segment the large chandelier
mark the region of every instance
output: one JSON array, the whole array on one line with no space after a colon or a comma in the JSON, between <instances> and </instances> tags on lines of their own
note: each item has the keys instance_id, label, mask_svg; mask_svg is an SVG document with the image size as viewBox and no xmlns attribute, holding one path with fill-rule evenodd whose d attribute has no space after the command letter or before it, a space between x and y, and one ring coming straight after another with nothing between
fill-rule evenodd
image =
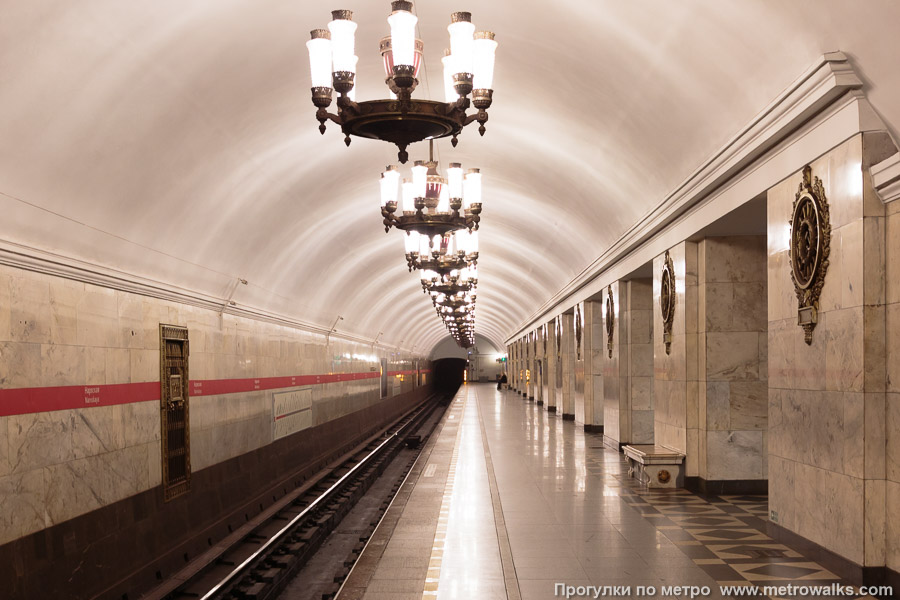
<instances>
[{"instance_id":1,"label":"large chandelier","mask_svg":"<svg viewBox=\"0 0 900 600\"><path fill-rule=\"evenodd\" d=\"M430 239L412 230L405 237L406 258L409 271L416 270L428 270L444 274L477 264L478 254L478 231L457 231Z\"/></svg>"},{"instance_id":2,"label":"large chandelier","mask_svg":"<svg viewBox=\"0 0 900 600\"><path fill-rule=\"evenodd\" d=\"M455 270L448 273L444 274L429 270L423 270L420 277L423 290L433 297L437 297L440 293L448 296L462 292L472 292L477 285L478 279L476 266L469 266L459 270Z\"/></svg>"},{"instance_id":3,"label":"large chandelier","mask_svg":"<svg viewBox=\"0 0 900 600\"><path fill-rule=\"evenodd\" d=\"M469 169L464 173L460 163L450 163L447 178L442 177L437 169L438 163L433 160L433 142L430 142L429 161L416 161L411 170L413 176L401 180L399 171L393 166L388 166L381 176L381 212L386 233L393 226L409 233L414 232L432 241L435 237L462 229L477 230L479 226L482 202L481 174L479 169Z\"/></svg>"},{"instance_id":4,"label":"large chandelier","mask_svg":"<svg viewBox=\"0 0 900 600\"><path fill-rule=\"evenodd\" d=\"M467 347L474 345L474 315L476 295L474 289L467 291L462 291L451 294L439 294L433 297L434 306L438 315L460 346Z\"/></svg>"},{"instance_id":5,"label":"large chandelier","mask_svg":"<svg viewBox=\"0 0 900 600\"><path fill-rule=\"evenodd\" d=\"M340 124L348 146L352 135L395 143L399 149L398 158L402 164L408 160L407 145L419 141L450 136L455 147L458 135L464 127L476 121L480 124L479 131L483 136L492 100L492 84L496 44L492 31L476 32L469 12L456 12L451 14L449 52L443 59L446 102L412 99L423 57L424 43L415 36L417 20L411 1L397 0L391 3L392 13L387 19L391 35L381 40L380 47L386 74L386 83L392 95L390 99L356 102L353 96L358 58L355 54L355 33L357 26L352 20L352 10L334 10L327 29L314 29L307 44L310 58L313 103L316 107L320 132L324 134L326 120ZM337 100L338 114L328 112L334 89L340 94ZM471 103L478 110L474 113L466 114Z\"/></svg>"}]
</instances>

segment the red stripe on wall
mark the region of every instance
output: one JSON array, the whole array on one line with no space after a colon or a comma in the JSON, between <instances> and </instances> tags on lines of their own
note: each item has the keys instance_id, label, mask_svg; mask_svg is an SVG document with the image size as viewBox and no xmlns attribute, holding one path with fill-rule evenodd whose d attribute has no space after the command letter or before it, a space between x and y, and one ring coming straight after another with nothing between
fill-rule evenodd
<instances>
[{"instance_id":1,"label":"red stripe on wall","mask_svg":"<svg viewBox=\"0 0 900 600\"><path fill-rule=\"evenodd\" d=\"M160 385L158 381L150 382L89 386L68 386L4 389L0 389L0 416L7 416L100 406L106 406L160 400ZM260 378L213 380L193 380L189 382L191 396L207 396L344 382L380 378L380 372L346 373ZM415 371L389 372L389 375L416 373Z\"/></svg>"},{"instance_id":2,"label":"red stripe on wall","mask_svg":"<svg viewBox=\"0 0 900 600\"><path fill-rule=\"evenodd\" d=\"M107 406L154 400L158 400L160 395L159 382L90 386L70 386L6 389L0 390L0 416L6 416L54 411L67 409L100 406Z\"/></svg>"}]
</instances>

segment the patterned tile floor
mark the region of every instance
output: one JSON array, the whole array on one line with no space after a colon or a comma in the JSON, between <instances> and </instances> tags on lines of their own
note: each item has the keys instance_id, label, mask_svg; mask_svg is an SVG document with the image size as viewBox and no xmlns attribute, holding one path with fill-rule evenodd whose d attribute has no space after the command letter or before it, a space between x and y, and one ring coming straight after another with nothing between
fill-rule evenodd
<instances>
[{"instance_id":1,"label":"patterned tile floor","mask_svg":"<svg viewBox=\"0 0 900 600\"><path fill-rule=\"evenodd\" d=\"M735 586L755 585L760 586L828 586L835 583L850 584L799 553L772 539L765 533L768 516L767 495L739 495L705 496L682 490L644 489L626 473L615 476L620 482L619 495L627 504L640 513L668 538L701 569L722 585ZM588 472L598 475L609 474L609 458L586 457ZM858 595L853 598L873 598Z\"/></svg>"}]
</instances>

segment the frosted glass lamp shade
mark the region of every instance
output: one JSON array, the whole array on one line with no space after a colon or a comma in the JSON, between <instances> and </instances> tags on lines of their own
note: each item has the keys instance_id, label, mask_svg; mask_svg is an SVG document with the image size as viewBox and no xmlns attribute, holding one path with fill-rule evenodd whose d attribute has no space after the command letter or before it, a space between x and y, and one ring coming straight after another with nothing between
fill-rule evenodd
<instances>
[{"instance_id":1,"label":"frosted glass lamp shade","mask_svg":"<svg viewBox=\"0 0 900 600\"><path fill-rule=\"evenodd\" d=\"M397 202L398 197L400 174L394 167L388 167L382 174L380 185L381 185L381 205L385 206L387 202Z\"/></svg>"},{"instance_id":2,"label":"frosted glass lamp shade","mask_svg":"<svg viewBox=\"0 0 900 600\"><path fill-rule=\"evenodd\" d=\"M358 25L352 21L352 11L340 10L332 13L334 18L328 25L332 40L333 66L333 71L339 71L356 72L355 41L355 33Z\"/></svg>"},{"instance_id":3,"label":"frosted glass lamp shade","mask_svg":"<svg viewBox=\"0 0 900 600\"><path fill-rule=\"evenodd\" d=\"M387 18L391 29L391 43L393 66L402 65L415 66L415 28L418 18L405 8L407 4L411 8L412 2L392 2L393 13Z\"/></svg>"},{"instance_id":4,"label":"frosted glass lamp shade","mask_svg":"<svg viewBox=\"0 0 900 600\"><path fill-rule=\"evenodd\" d=\"M491 32L476 32L473 44L473 87L476 89L492 89L496 49L498 44L494 39L494 34Z\"/></svg>"},{"instance_id":5,"label":"frosted glass lamp shade","mask_svg":"<svg viewBox=\"0 0 900 600\"><path fill-rule=\"evenodd\" d=\"M311 38L306 44L309 52L310 68L312 87L319 87L332 88L332 44L328 30L319 29L311 31Z\"/></svg>"}]
</instances>

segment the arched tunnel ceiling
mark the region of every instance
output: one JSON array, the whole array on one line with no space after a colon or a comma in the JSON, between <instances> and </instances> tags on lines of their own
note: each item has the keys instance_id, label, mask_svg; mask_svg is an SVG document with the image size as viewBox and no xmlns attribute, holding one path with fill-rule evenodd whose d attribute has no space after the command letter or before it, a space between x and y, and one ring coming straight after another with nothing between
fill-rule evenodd
<instances>
[{"instance_id":1,"label":"arched tunnel ceiling","mask_svg":"<svg viewBox=\"0 0 900 600\"><path fill-rule=\"evenodd\" d=\"M327 327L340 315L338 330L427 353L446 333L404 263L400 233L382 231L377 208L378 176L384 165L396 162L393 146L357 138L348 150L334 124L320 137L310 99L306 48L307 30L325 25L334 7L356 11L359 99L385 97L377 40L388 33L389 0L216 0L136 2L31 0L4 3L0 34L0 238L225 298L239 276L250 283L235 290L234 301ZM888 123L900 123L899 4L888 0L722 2L713 0L619 2L586 0L556 2L420 0L416 7L426 51L426 72L416 96L442 99L441 63L450 11L469 9L478 28L495 30L499 42L494 101L485 138L467 129L454 151L445 140L437 144L440 160L482 167L485 183L476 331L502 348L503 339L649 210L821 55L834 49L846 52L866 83L868 98ZM411 148L411 159L424 157L425 145Z\"/></svg>"}]
</instances>

